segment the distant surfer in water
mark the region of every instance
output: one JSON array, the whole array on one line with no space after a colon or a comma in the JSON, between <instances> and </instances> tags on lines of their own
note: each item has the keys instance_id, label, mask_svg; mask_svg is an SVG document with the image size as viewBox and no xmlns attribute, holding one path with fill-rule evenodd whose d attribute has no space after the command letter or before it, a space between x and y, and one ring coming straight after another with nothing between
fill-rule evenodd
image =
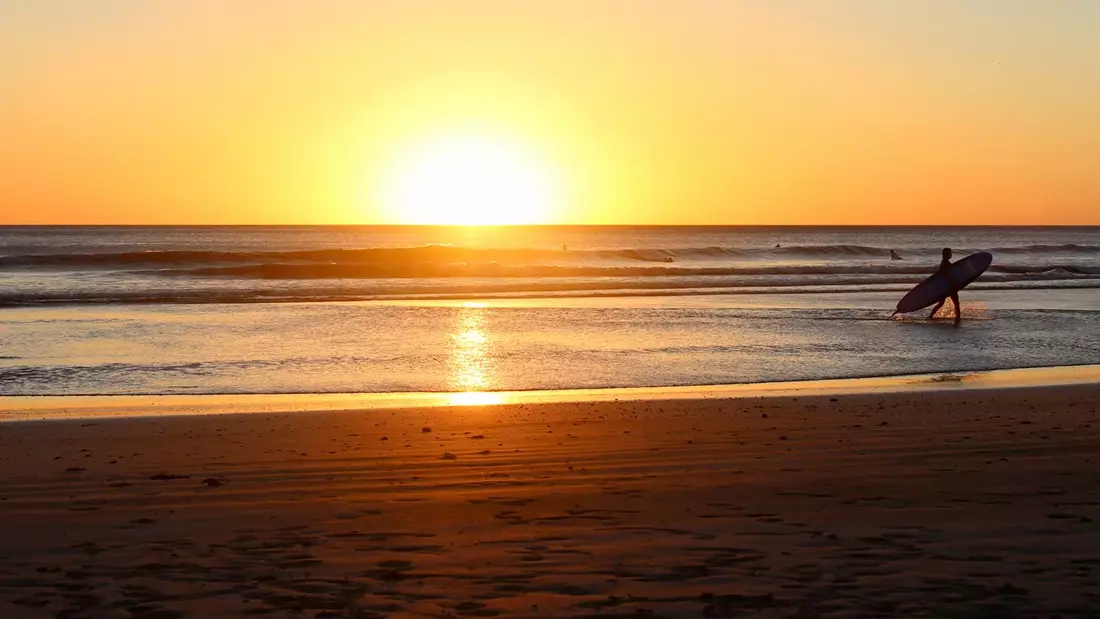
<instances>
[{"instance_id":1,"label":"distant surfer in water","mask_svg":"<svg viewBox=\"0 0 1100 619\"><path fill-rule=\"evenodd\" d=\"M949 248L944 248L942 252L942 256L941 263L936 271L946 277L951 264L952 250ZM953 301L955 312L955 324L961 323L961 307L957 291L950 293L948 297ZM938 310L946 303L946 298L939 301L935 306L929 316L929 320L933 320Z\"/></svg>"},{"instance_id":2,"label":"distant surfer in water","mask_svg":"<svg viewBox=\"0 0 1100 619\"><path fill-rule=\"evenodd\" d=\"M903 260L903 259L900 255L899 256L895 250L891 249L890 252L890 256L891 260Z\"/></svg>"}]
</instances>

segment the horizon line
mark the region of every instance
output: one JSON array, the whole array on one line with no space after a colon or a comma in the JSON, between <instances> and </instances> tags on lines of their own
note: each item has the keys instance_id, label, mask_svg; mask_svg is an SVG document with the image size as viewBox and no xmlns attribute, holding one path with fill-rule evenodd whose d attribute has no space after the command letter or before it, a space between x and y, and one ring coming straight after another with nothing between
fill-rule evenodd
<instances>
[{"instance_id":1,"label":"horizon line","mask_svg":"<svg viewBox=\"0 0 1100 619\"><path fill-rule=\"evenodd\" d=\"M387 224L380 223L350 224L325 223L304 224L271 223L225 224L216 223L200 224L167 223L163 224L73 223L60 224L48 223L0 223L0 228L217 228L428 228L462 228L467 229L490 228L1100 228L1100 223L1088 224L802 224L634 224L630 223L612 224L572 224L564 223L530 224Z\"/></svg>"}]
</instances>

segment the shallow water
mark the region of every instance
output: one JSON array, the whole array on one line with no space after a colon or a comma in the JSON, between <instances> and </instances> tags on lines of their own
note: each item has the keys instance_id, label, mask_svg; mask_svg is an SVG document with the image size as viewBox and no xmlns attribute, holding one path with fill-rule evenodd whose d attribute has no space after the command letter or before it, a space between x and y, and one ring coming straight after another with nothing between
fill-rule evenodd
<instances>
[{"instance_id":1,"label":"shallow water","mask_svg":"<svg viewBox=\"0 0 1100 619\"><path fill-rule=\"evenodd\" d=\"M4 355L0 360L0 393L7 395L159 393L278 393L519 390L719 384L1100 363L1100 290L1067 291L976 291L964 295L964 324L956 329L951 320L889 319L892 293L831 294L532 300L410 303L391 302L53 307L2 311Z\"/></svg>"}]
</instances>

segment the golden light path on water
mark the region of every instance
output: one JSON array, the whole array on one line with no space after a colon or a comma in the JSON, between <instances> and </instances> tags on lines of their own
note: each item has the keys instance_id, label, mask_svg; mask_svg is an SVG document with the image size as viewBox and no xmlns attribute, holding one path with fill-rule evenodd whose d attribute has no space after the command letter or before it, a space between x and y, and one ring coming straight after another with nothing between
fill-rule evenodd
<instances>
[{"instance_id":1,"label":"golden light path on water","mask_svg":"<svg viewBox=\"0 0 1100 619\"><path fill-rule=\"evenodd\" d=\"M485 325L485 303L469 302L459 306L454 332L449 335L452 342L449 366L451 387L457 392L448 396L450 403L458 405L483 405L501 403L505 401L505 395L484 390L492 388L492 364L489 352L492 344Z\"/></svg>"}]
</instances>

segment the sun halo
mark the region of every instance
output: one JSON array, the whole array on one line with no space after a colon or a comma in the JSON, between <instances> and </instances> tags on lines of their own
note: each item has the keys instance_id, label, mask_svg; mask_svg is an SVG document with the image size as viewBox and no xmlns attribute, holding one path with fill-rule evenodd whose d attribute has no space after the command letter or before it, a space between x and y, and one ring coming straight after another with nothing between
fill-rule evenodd
<instances>
[{"instance_id":1,"label":"sun halo","mask_svg":"<svg viewBox=\"0 0 1100 619\"><path fill-rule=\"evenodd\" d=\"M383 179L381 200L393 219L404 224L435 225L507 225L547 223L560 208L561 182L555 168L522 142L498 136L467 133L441 136L415 142L393 158L391 167Z\"/></svg>"}]
</instances>

